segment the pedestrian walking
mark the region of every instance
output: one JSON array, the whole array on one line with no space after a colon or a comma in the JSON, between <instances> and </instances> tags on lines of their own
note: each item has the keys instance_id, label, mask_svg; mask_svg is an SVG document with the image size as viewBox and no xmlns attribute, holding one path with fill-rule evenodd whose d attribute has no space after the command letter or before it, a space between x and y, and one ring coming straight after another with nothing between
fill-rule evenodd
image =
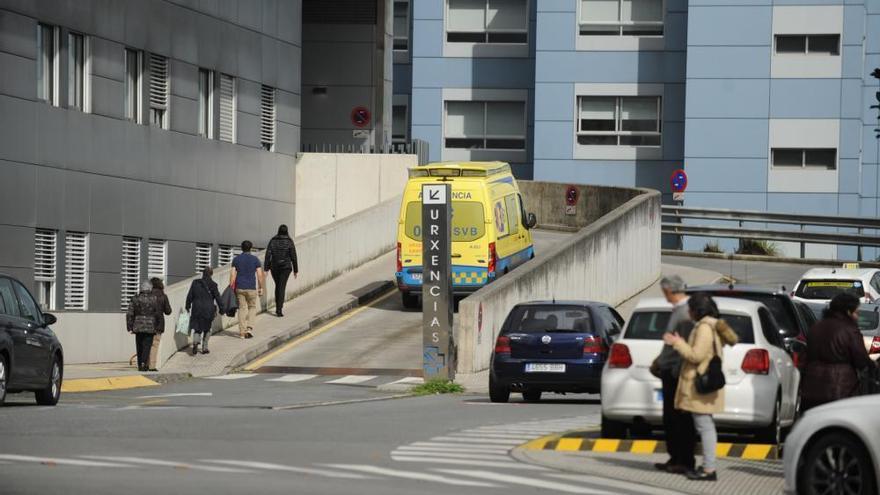
<instances>
[{"instance_id":1,"label":"pedestrian walking","mask_svg":"<svg viewBox=\"0 0 880 495\"><path fill-rule=\"evenodd\" d=\"M253 327L258 310L259 298L263 293L263 289L265 282L265 275L260 260L250 252L253 247L252 241L246 240L241 243L242 253L233 258L229 284L234 287L239 307L238 316L240 339L253 338Z\"/></svg>"},{"instance_id":2,"label":"pedestrian walking","mask_svg":"<svg viewBox=\"0 0 880 495\"><path fill-rule=\"evenodd\" d=\"M859 371L875 365L865 349L862 336L858 328L859 299L850 293L841 293L832 299L821 320L814 324L807 334L807 348L801 383L801 412L822 404L857 395L859 391Z\"/></svg>"},{"instance_id":3,"label":"pedestrian walking","mask_svg":"<svg viewBox=\"0 0 880 495\"><path fill-rule=\"evenodd\" d=\"M154 287L150 281L144 281L141 285L141 289L139 293L133 296L129 304L126 316L127 331L135 335L138 367L138 371L148 371L150 352L153 338L160 320L164 318L162 310L156 297L152 292Z\"/></svg>"},{"instance_id":4,"label":"pedestrian walking","mask_svg":"<svg viewBox=\"0 0 880 495\"><path fill-rule=\"evenodd\" d=\"M679 474L683 474L695 468L695 433L693 420L689 412L675 408L675 400L682 361L680 354L671 345L665 345L650 369L662 380L663 420L667 450L670 457L667 462L654 464L658 470ZM665 298L673 307L666 329L666 333L677 333L682 339L687 340L693 328L693 323L689 315L688 298L684 291L686 286L684 282L678 275L661 278L660 286Z\"/></svg>"},{"instance_id":5,"label":"pedestrian walking","mask_svg":"<svg viewBox=\"0 0 880 495\"><path fill-rule=\"evenodd\" d=\"M671 346L683 357L675 399L675 408L691 413L694 425L701 438L703 459L703 466L685 473L689 479L698 480L717 481L716 462L717 434L712 415L724 411L724 387L707 393L700 393L697 388L697 381L710 372L710 363L717 355L718 361L716 370L720 374L724 345L735 345L738 340L737 334L721 318L717 306L708 294L700 293L691 296L688 301L689 314L695 325L688 339L684 340L678 333L667 333L662 337L665 343Z\"/></svg>"},{"instance_id":6,"label":"pedestrian walking","mask_svg":"<svg viewBox=\"0 0 880 495\"><path fill-rule=\"evenodd\" d=\"M170 315L172 311L169 299L164 292L164 285L161 279L154 277L150 279L153 288L152 292L155 296L163 314L159 319L159 323L152 341L148 367L149 371L157 371L156 365L157 361L160 341L165 329L165 315Z\"/></svg>"},{"instance_id":7,"label":"pedestrian walking","mask_svg":"<svg viewBox=\"0 0 880 495\"><path fill-rule=\"evenodd\" d=\"M205 267L202 272L202 277L192 282L186 298L185 309L190 312L190 327L193 333L192 355L196 355L200 344L202 354L209 354L208 343L211 333L212 324L217 312L217 308L221 306L220 295L216 282L212 279L213 271L212 267Z\"/></svg>"},{"instance_id":8,"label":"pedestrian walking","mask_svg":"<svg viewBox=\"0 0 880 495\"><path fill-rule=\"evenodd\" d=\"M289 235L287 226L283 224L278 227L277 235L270 240L267 247L264 263L264 271L269 271L275 284L275 314L279 317L283 317L283 307L285 300L287 282L291 272L296 279L299 271L296 251L294 243Z\"/></svg>"}]
</instances>

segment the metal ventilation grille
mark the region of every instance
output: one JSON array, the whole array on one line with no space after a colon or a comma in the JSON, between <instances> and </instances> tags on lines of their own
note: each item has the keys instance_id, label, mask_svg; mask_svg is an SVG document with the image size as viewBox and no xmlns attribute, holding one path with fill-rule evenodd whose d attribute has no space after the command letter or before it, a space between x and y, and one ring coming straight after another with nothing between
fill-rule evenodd
<instances>
[{"instance_id":1,"label":"metal ventilation grille","mask_svg":"<svg viewBox=\"0 0 880 495\"><path fill-rule=\"evenodd\" d=\"M227 245L220 245L218 251L218 265L223 266L230 265L234 257L241 252L239 248L233 246Z\"/></svg>"},{"instance_id":2,"label":"metal ventilation grille","mask_svg":"<svg viewBox=\"0 0 880 495\"><path fill-rule=\"evenodd\" d=\"M148 242L148 278L156 277L166 283L167 261L167 244L165 240L150 239Z\"/></svg>"},{"instance_id":3,"label":"metal ventilation grille","mask_svg":"<svg viewBox=\"0 0 880 495\"><path fill-rule=\"evenodd\" d=\"M65 309L85 311L88 306L87 296L88 292L88 235L84 233L68 232L65 238Z\"/></svg>"},{"instance_id":4,"label":"metal ventilation grille","mask_svg":"<svg viewBox=\"0 0 880 495\"><path fill-rule=\"evenodd\" d=\"M276 120L275 97L275 88L265 85L261 85L261 121L260 138L263 149L270 151L274 150L276 135Z\"/></svg>"},{"instance_id":5,"label":"metal ventilation grille","mask_svg":"<svg viewBox=\"0 0 880 495\"><path fill-rule=\"evenodd\" d=\"M361 0L304 0L302 4L303 17L302 24L377 24L377 2Z\"/></svg>"},{"instance_id":6,"label":"metal ventilation grille","mask_svg":"<svg viewBox=\"0 0 880 495\"><path fill-rule=\"evenodd\" d=\"M169 88L168 79L168 59L162 56L150 53L149 56L150 82L149 93L150 107L153 108L163 110L167 109Z\"/></svg>"},{"instance_id":7,"label":"metal ventilation grille","mask_svg":"<svg viewBox=\"0 0 880 495\"><path fill-rule=\"evenodd\" d=\"M54 230L37 229L35 233L34 274L35 281L40 282L56 282L57 258L57 234Z\"/></svg>"},{"instance_id":8,"label":"metal ventilation grille","mask_svg":"<svg viewBox=\"0 0 880 495\"><path fill-rule=\"evenodd\" d=\"M195 272L197 275L201 273L204 268L211 266L212 256L212 246L209 244L199 243L196 245L195 268Z\"/></svg>"},{"instance_id":9,"label":"metal ventilation grille","mask_svg":"<svg viewBox=\"0 0 880 495\"><path fill-rule=\"evenodd\" d=\"M125 312L128 308L131 297L138 293L139 289L141 258L141 238L124 237L122 245L121 270L120 269L121 281L121 302L120 307Z\"/></svg>"},{"instance_id":10,"label":"metal ventilation grille","mask_svg":"<svg viewBox=\"0 0 880 495\"><path fill-rule=\"evenodd\" d=\"M219 140L235 143L235 115L236 111L235 98L235 79L231 76L221 73L220 78L219 91L220 95L219 104Z\"/></svg>"}]
</instances>

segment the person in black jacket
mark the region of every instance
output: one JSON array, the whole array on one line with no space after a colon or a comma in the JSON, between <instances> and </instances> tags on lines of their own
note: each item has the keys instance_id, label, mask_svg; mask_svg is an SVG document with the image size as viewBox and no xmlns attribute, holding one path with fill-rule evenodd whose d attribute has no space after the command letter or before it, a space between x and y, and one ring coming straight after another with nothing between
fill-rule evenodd
<instances>
[{"instance_id":1,"label":"person in black jacket","mask_svg":"<svg viewBox=\"0 0 880 495\"><path fill-rule=\"evenodd\" d=\"M283 316L283 307L285 299L287 281L292 271L295 279L298 274L298 264L296 250L293 242L288 233L288 227L283 224L279 226L277 235L272 238L268 244L265 255L264 266L264 271L270 271L275 284L275 295L276 309L275 314L279 317Z\"/></svg>"},{"instance_id":2,"label":"person in black jacket","mask_svg":"<svg viewBox=\"0 0 880 495\"><path fill-rule=\"evenodd\" d=\"M216 315L217 307L221 306L219 291L217 285L212 279L213 271L211 267L205 267L202 272L202 278L193 281L186 298L185 309L191 311L190 320L190 328L194 331L192 350L193 356L197 353L200 340L203 354L209 354L208 343L211 332L212 323Z\"/></svg>"}]
</instances>

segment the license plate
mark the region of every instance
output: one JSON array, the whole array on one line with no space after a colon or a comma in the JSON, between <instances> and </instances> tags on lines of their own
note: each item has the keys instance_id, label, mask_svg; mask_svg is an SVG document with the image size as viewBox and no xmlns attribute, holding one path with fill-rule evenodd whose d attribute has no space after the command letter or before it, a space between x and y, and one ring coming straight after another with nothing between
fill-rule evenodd
<instances>
[{"instance_id":1,"label":"license plate","mask_svg":"<svg viewBox=\"0 0 880 495\"><path fill-rule=\"evenodd\" d=\"M563 363L559 364L543 363L527 363L525 366L525 372L535 372L558 373L566 373L566 365Z\"/></svg>"},{"instance_id":2,"label":"license plate","mask_svg":"<svg viewBox=\"0 0 880 495\"><path fill-rule=\"evenodd\" d=\"M411 276L415 281L420 282L422 281L422 273L410 273Z\"/></svg>"},{"instance_id":3,"label":"license plate","mask_svg":"<svg viewBox=\"0 0 880 495\"><path fill-rule=\"evenodd\" d=\"M658 402L663 402L663 391L661 390L655 390L655 400Z\"/></svg>"}]
</instances>

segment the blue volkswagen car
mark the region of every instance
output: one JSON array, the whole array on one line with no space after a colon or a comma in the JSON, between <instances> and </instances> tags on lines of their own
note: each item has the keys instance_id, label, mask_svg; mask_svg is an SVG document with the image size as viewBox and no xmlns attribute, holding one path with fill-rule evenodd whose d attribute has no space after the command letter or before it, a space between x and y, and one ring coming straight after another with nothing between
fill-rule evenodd
<instances>
[{"instance_id":1,"label":"blue volkswagen car","mask_svg":"<svg viewBox=\"0 0 880 495\"><path fill-rule=\"evenodd\" d=\"M509 313L500 331L491 360L489 382L490 398L491 402L508 402L511 392L521 392L525 401L539 401L543 392L566 393L598 393L600 389L600 378L612 341L619 336L623 325L623 319L613 308L604 303L588 301L536 301L516 305Z\"/></svg>"}]
</instances>

